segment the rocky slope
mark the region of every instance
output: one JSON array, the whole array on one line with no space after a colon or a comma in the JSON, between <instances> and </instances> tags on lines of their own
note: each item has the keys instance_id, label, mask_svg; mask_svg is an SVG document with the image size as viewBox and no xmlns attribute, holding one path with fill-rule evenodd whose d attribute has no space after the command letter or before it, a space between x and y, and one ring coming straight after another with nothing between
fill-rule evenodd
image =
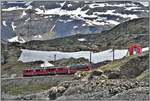
<instances>
[{"instance_id":1,"label":"rocky slope","mask_svg":"<svg viewBox=\"0 0 150 101\"><path fill-rule=\"evenodd\" d=\"M134 80L100 80L95 82L95 80L93 81L81 81L67 82L63 82L66 84L61 83L61 85L59 85L43 92L31 94L24 96L12 96L4 94L2 94L6 96L2 96L3 99L6 99L7 96L11 100L13 99L18 100L52 100L56 101L75 100L111 100L133 100L144 101L149 99L149 95L148 97L149 92L148 87L149 85L146 83L141 82L141 83ZM65 86L62 86L63 85Z\"/></svg>"},{"instance_id":2,"label":"rocky slope","mask_svg":"<svg viewBox=\"0 0 150 101\"><path fill-rule=\"evenodd\" d=\"M112 47L120 49L123 48L128 48L128 45L131 43L138 43L142 45L142 47L147 47L148 45L148 34L149 18L145 17L147 18L140 18L128 21L120 24L114 27L110 30L100 33L95 34L85 35L80 34L67 37L63 38L58 38L53 40L41 41L31 41L27 43L17 45L19 46L26 49L43 50L48 50L67 51L82 51L86 50L99 51L105 50ZM81 40L82 38L82 42Z\"/></svg>"},{"instance_id":3,"label":"rocky slope","mask_svg":"<svg viewBox=\"0 0 150 101\"><path fill-rule=\"evenodd\" d=\"M103 31L108 30L117 25L127 20L131 20L131 19L143 17L147 17L149 13L149 10L148 5L145 5L146 3L127 1L117 1L95 2L88 2L80 1L82 2L64 1L54 1L44 1L22 2L8 2L6 1L1 3L2 9L2 39L6 41L11 41L9 42L17 41L22 43L26 41L35 40L46 40L50 39L78 34L88 34L99 33Z\"/></svg>"},{"instance_id":4,"label":"rocky slope","mask_svg":"<svg viewBox=\"0 0 150 101\"><path fill-rule=\"evenodd\" d=\"M79 79L79 78L82 79L89 79L94 77L92 76L94 73L99 74L101 75L103 72L104 76L103 74L104 78L106 75L108 79L119 79L132 78L136 78L138 80L148 80L148 69L149 65L148 67L149 61L149 54L146 54L146 55L138 57L124 57L126 58L116 60L105 65L100 67L97 71L91 72L80 72L75 75L75 77ZM99 73L102 72L101 74Z\"/></svg>"}]
</instances>

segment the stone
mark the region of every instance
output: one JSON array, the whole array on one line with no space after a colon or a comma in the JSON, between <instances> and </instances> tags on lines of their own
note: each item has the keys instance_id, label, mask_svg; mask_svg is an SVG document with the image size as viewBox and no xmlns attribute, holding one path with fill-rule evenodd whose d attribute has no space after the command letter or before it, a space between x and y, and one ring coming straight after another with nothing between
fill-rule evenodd
<instances>
[{"instance_id":1,"label":"stone","mask_svg":"<svg viewBox=\"0 0 150 101\"><path fill-rule=\"evenodd\" d=\"M120 72L114 71L112 73L111 71L108 75L108 78L111 79L118 79L120 76Z\"/></svg>"},{"instance_id":2,"label":"stone","mask_svg":"<svg viewBox=\"0 0 150 101\"><path fill-rule=\"evenodd\" d=\"M49 91L49 99L52 100L53 100L62 95L62 93L67 89L65 87L61 86L57 87L52 87Z\"/></svg>"},{"instance_id":3,"label":"stone","mask_svg":"<svg viewBox=\"0 0 150 101\"><path fill-rule=\"evenodd\" d=\"M103 72L102 70L94 70L96 71L92 71L91 75L94 76L101 76Z\"/></svg>"}]
</instances>

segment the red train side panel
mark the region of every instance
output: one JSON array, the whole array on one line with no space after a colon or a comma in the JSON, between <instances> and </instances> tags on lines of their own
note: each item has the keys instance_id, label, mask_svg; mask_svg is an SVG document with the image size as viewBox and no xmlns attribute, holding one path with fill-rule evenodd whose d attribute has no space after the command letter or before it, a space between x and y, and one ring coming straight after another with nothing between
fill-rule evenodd
<instances>
[{"instance_id":1,"label":"red train side panel","mask_svg":"<svg viewBox=\"0 0 150 101\"><path fill-rule=\"evenodd\" d=\"M105 64L107 63L105 63L103 64L97 64L83 65L78 65L67 67L61 67L47 68L33 69L29 69L23 70L23 76L31 76L44 75L48 75L63 74L73 74L77 72L78 71L88 71L93 69L97 69L96 68L101 66Z\"/></svg>"},{"instance_id":2,"label":"red train side panel","mask_svg":"<svg viewBox=\"0 0 150 101\"><path fill-rule=\"evenodd\" d=\"M56 68L47 68L46 71L47 71L49 75L53 75L56 74Z\"/></svg>"},{"instance_id":3,"label":"red train side panel","mask_svg":"<svg viewBox=\"0 0 150 101\"><path fill-rule=\"evenodd\" d=\"M64 67L60 67L62 68L56 68L56 74L67 74L68 72L68 68Z\"/></svg>"},{"instance_id":4,"label":"red train side panel","mask_svg":"<svg viewBox=\"0 0 150 101\"><path fill-rule=\"evenodd\" d=\"M23 76L30 76L34 75L33 72L33 70L31 69L26 69L28 70L23 70Z\"/></svg>"},{"instance_id":5,"label":"red train side panel","mask_svg":"<svg viewBox=\"0 0 150 101\"><path fill-rule=\"evenodd\" d=\"M49 73L45 70L47 69L35 69L33 73L35 75L47 75Z\"/></svg>"}]
</instances>

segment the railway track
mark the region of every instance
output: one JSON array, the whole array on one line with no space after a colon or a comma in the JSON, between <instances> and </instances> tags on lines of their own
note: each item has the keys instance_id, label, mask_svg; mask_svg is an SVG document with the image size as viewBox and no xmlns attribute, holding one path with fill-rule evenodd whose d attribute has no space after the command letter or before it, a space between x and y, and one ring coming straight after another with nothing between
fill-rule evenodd
<instances>
[{"instance_id":1,"label":"railway track","mask_svg":"<svg viewBox=\"0 0 150 101\"><path fill-rule=\"evenodd\" d=\"M55 79L59 78L63 78L67 77L70 78L68 77L73 78L73 75L54 75L52 76L40 76L26 77L18 77L10 78L12 77L8 78L1 78L1 80L13 80L16 79L14 80L19 79L32 79L45 78Z\"/></svg>"}]
</instances>

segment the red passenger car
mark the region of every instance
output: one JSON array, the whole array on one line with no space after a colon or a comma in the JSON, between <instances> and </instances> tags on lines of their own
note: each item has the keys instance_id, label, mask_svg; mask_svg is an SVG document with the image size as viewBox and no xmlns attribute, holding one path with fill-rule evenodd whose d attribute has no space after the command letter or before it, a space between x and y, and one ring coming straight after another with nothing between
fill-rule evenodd
<instances>
[{"instance_id":1,"label":"red passenger car","mask_svg":"<svg viewBox=\"0 0 150 101\"><path fill-rule=\"evenodd\" d=\"M47 68L46 70L48 73L48 75L55 75L56 73L56 68Z\"/></svg>"},{"instance_id":2,"label":"red passenger car","mask_svg":"<svg viewBox=\"0 0 150 101\"><path fill-rule=\"evenodd\" d=\"M42 68L34 69L35 68L31 69L27 69L23 70L23 76L32 76L47 75L54 75L59 74L57 75L62 74L73 74L77 72L78 71L88 71L94 69L95 69L100 66L105 65L103 64L85 64L87 65L83 64L85 65L75 65L67 67L55 67L51 68L53 67L46 68Z\"/></svg>"},{"instance_id":3,"label":"red passenger car","mask_svg":"<svg viewBox=\"0 0 150 101\"><path fill-rule=\"evenodd\" d=\"M35 70L29 69L25 69L27 70L23 70L23 76L30 76L34 75L33 72Z\"/></svg>"},{"instance_id":4,"label":"red passenger car","mask_svg":"<svg viewBox=\"0 0 150 101\"><path fill-rule=\"evenodd\" d=\"M67 74L68 72L68 68L64 67L58 67L60 68L56 68L56 74Z\"/></svg>"}]
</instances>

